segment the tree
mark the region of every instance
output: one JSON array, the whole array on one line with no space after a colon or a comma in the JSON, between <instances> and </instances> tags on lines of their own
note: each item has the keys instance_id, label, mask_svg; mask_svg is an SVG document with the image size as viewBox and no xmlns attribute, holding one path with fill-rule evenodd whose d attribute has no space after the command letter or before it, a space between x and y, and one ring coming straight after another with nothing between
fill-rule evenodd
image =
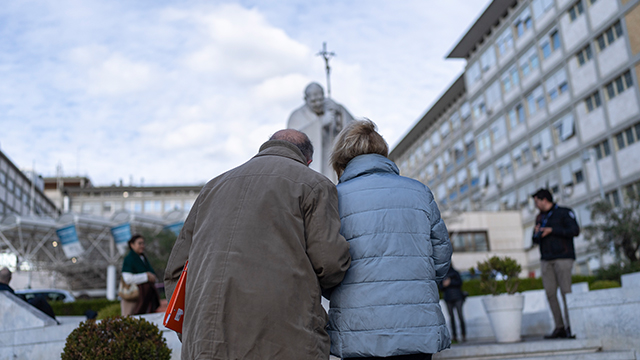
<instances>
[{"instance_id":1,"label":"tree","mask_svg":"<svg viewBox=\"0 0 640 360\"><path fill-rule=\"evenodd\" d=\"M596 244L601 250L608 250L612 244L618 252L621 250L623 255L631 262L639 262L638 250L640 249L640 199L636 196L629 196L628 200L623 206L615 207L606 201L600 201L591 205L591 214L592 224L584 227L585 236Z\"/></svg>"},{"instance_id":2,"label":"tree","mask_svg":"<svg viewBox=\"0 0 640 360\"><path fill-rule=\"evenodd\" d=\"M172 232L167 230L163 230L155 234L151 231L146 229L141 232L146 241L146 245L145 254L149 260L149 261L160 281L164 278L164 273L168 259L177 238L177 236Z\"/></svg>"}]
</instances>

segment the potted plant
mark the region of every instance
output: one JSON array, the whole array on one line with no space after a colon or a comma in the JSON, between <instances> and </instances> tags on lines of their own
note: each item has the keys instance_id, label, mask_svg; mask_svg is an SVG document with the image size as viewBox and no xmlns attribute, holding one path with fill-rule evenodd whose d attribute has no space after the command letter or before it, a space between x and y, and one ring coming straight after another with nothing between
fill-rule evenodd
<instances>
[{"instance_id":1,"label":"potted plant","mask_svg":"<svg viewBox=\"0 0 640 360\"><path fill-rule=\"evenodd\" d=\"M516 293L519 283L519 275L521 268L517 261L509 257L502 258L494 256L489 259L478 263L477 266L480 277L481 287L492 295L482 298L483 305L487 314L497 342L502 343L516 342L521 340L522 311L524 307L524 295ZM499 277L504 281L504 293L498 283ZM472 274L476 273L475 269L471 269Z\"/></svg>"}]
</instances>

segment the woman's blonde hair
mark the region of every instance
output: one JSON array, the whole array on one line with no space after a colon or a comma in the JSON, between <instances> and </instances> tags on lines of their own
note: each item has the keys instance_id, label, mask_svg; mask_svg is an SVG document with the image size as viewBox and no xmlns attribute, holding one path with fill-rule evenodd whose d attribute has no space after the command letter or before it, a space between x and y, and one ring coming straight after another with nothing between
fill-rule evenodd
<instances>
[{"instance_id":1,"label":"woman's blonde hair","mask_svg":"<svg viewBox=\"0 0 640 360\"><path fill-rule=\"evenodd\" d=\"M381 135L377 132L375 123L368 119L351 121L337 136L330 159L331 164L339 179L344 171L348 163L354 158L360 155L367 154L377 154L388 157L388 145Z\"/></svg>"}]
</instances>

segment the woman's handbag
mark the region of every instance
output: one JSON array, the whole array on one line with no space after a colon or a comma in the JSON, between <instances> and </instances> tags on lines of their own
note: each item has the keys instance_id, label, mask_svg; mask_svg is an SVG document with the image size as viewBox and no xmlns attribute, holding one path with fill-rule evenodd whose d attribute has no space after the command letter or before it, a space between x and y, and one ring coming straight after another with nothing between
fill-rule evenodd
<instances>
[{"instance_id":1,"label":"woman's handbag","mask_svg":"<svg viewBox=\"0 0 640 360\"><path fill-rule=\"evenodd\" d=\"M188 261L187 261L184 266L183 270L175 288L166 310L164 320L163 322L164 326L179 333L182 333L182 328L184 313L185 295L185 291L187 271Z\"/></svg>"},{"instance_id":2,"label":"woman's handbag","mask_svg":"<svg viewBox=\"0 0 640 360\"><path fill-rule=\"evenodd\" d=\"M126 284L122 278L120 282L118 289L118 295L124 300L130 301L134 301L138 299L139 295L139 290L137 285L135 284Z\"/></svg>"}]
</instances>

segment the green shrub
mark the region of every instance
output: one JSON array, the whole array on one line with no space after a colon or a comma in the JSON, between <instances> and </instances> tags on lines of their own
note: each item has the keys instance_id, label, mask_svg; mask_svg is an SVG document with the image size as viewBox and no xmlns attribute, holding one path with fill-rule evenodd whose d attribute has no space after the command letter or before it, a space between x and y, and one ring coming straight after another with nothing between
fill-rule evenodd
<instances>
[{"instance_id":1,"label":"green shrub","mask_svg":"<svg viewBox=\"0 0 640 360\"><path fill-rule=\"evenodd\" d=\"M119 304L119 301L115 300L101 299L86 299L84 300L78 300L74 302L69 303L55 302L51 302L50 304L56 316L73 316L84 315L86 310L91 310L98 311L107 306L117 303Z\"/></svg>"},{"instance_id":2,"label":"green shrub","mask_svg":"<svg viewBox=\"0 0 640 360\"><path fill-rule=\"evenodd\" d=\"M515 259L508 257L501 258L497 256L494 256L486 260L476 264L480 275L480 286L482 290L488 292L489 294L496 295L506 292L509 294L514 294L518 289L520 281L518 277L522 269ZM496 276L499 272L505 279L502 283L505 288L499 288ZM475 268L471 268L470 271L472 275L476 274Z\"/></svg>"},{"instance_id":3,"label":"green shrub","mask_svg":"<svg viewBox=\"0 0 640 360\"><path fill-rule=\"evenodd\" d=\"M613 264L608 267L603 269L599 269L596 274L596 278L599 280L611 280L621 282L621 276L629 273L640 272L640 263L636 262L623 262L619 263Z\"/></svg>"},{"instance_id":4,"label":"green shrub","mask_svg":"<svg viewBox=\"0 0 640 360\"><path fill-rule=\"evenodd\" d=\"M100 320L105 319L111 317L116 317L121 315L121 306L119 302L107 306L102 308L99 312L98 310L97 319Z\"/></svg>"},{"instance_id":5,"label":"green shrub","mask_svg":"<svg viewBox=\"0 0 640 360\"><path fill-rule=\"evenodd\" d=\"M166 342L157 326L145 320L132 317L114 317L105 319L99 322L92 320L85 321L68 336L61 358L63 360L143 360L152 359L166 360L170 359L171 351L167 346Z\"/></svg>"},{"instance_id":6,"label":"green shrub","mask_svg":"<svg viewBox=\"0 0 640 360\"><path fill-rule=\"evenodd\" d=\"M613 288L621 287L621 286L620 282L613 280L598 280L590 284L589 289L592 290L606 289Z\"/></svg>"},{"instance_id":7,"label":"green shrub","mask_svg":"<svg viewBox=\"0 0 640 360\"><path fill-rule=\"evenodd\" d=\"M462 290L468 292L470 296L488 295L491 292L483 290L479 279L471 279L463 282ZM519 281L518 291L522 292L527 291L544 289L541 278L520 278ZM572 283L586 282L590 284L596 281L595 276L574 275L572 278ZM504 281L497 281L497 290L500 294L506 292Z\"/></svg>"}]
</instances>

